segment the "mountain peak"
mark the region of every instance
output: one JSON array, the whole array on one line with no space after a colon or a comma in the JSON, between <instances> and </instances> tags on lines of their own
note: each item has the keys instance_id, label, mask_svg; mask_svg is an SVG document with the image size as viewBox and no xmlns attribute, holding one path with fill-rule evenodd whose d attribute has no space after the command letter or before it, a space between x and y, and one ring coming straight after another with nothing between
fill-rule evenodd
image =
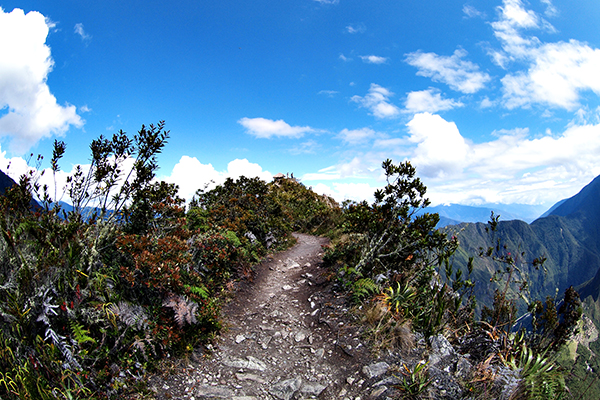
<instances>
[{"instance_id":1,"label":"mountain peak","mask_svg":"<svg viewBox=\"0 0 600 400\"><path fill-rule=\"evenodd\" d=\"M580 213L585 210L589 211L594 210L597 206L597 202L600 197L600 175L587 185L578 193L570 198L563 201L552 210L548 215L567 216L576 213Z\"/></svg>"}]
</instances>

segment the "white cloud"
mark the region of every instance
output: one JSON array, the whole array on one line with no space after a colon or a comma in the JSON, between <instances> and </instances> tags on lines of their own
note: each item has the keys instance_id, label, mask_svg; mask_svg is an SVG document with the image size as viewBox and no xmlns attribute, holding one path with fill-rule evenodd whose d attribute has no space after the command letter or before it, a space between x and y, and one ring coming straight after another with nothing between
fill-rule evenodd
<instances>
[{"instance_id":1,"label":"white cloud","mask_svg":"<svg viewBox=\"0 0 600 400\"><path fill-rule=\"evenodd\" d=\"M514 28L534 28L539 26L540 19L534 11L525 9L521 0L503 0L503 6L499 6L498 8L502 16L501 19L501 23L507 24Z\"/></svg>"},{"instance_id":2,"label":"white cloud","mask_svg":"<svg viewBox=\"0 0 600 400\"><path fill-rule=\"evenodd\" d=\"M339 0L313 0L322 4L338 4L339 2Z\"/></svg>"},{"instance_id":3,"label":"white cloud","mask_svg":"<svg viewBox=\"0 0 600 400\"><path fill-rule=\"evenodd\" d=\"M335 97L333 96L337 94L340 92L333 90L322 90L317 93L321 95L326 95L328 97Z\"/></svg>"},{"instance_id":4,"label":"white cloud","mask_svg":"<svg viewBox=\"0 0 600 400\"><path fill-rule=\"evenodd\" d=\"M74 32L81 37L81 39L85 42L89 42L91 39L91 35L87 34L84 29L84 27L82 23L77 23L74 27Z\"/></svg>"},{"instance_id":5,"label":"white cloud","mask_svg":"<svg viewBox=\"0 0 600 400\"><path fill-rule=\"evenodd\" d=\"M10 13L5 13L0 7L0 109L8 109L8 113L0 117L0 136L11 136L9 147L14 153L23 153L42 138L64 134L71 126L82 127L84 122L76 112L76 106L70 105L60 106L47 85L47 77L53 66L50 49L45 43L51 24L42 14L32 11L25 15L21 9L15 9Z\"/></svg>"},{"instance_id":6,"label":"white cloud","mask_svg":"<svg viewBox=\"0 0 600 400\"><path fill-rule=\"evenodd\" d=\"M421 121L411 120L412 129L417 125L422 132L417 137L413 132L411 139L421 138L425 134L426 140L420 141L410 158L416 166L419 174L425 176L431 195L439 202L456 202L466 204L474 202L494 202L535 204L553 202L573 195L600 173L600 161L597 156L600 151L600 124L572 125L559 135L546 132L543 136L532 138L527 128L495 132L497 138L491 141L477 144L469 143L446 122L438 121L439 127L429 126L436 121L425 121L435 116L430 116ZM433 139L445 130L451 134L446 137L447 154L443 154L442 147L432 140L425 148L431 152L422 151L427 139ZM443 164L453 157L457 159L451 164ZM430 173L438 171L437 176Z\"/></svg>"},{"instance_id":7,"label":"white cloud","mask_svg":"<svg viewBox=\"0 0 600 400\"><path fill-rule=\"evenodd\" d=\"M375 117L383 119L397 117L400 113L400 109L396 106L390 103L389 102L389 98L394 94L387 89L376 84L372 83L367 94L363 97L356 95L351 98L351 100L358 103L369 110Z\"/></svg>"},{"instance_id":8,"label":"white cloud","mask_svg":"<svg viewBox=\"0 0 600 400\"><path fill-rule=\"evenodd\" d=\"M590 90L600 96L600 50L592 48L579 42L573 40L569 42L545 44L529 51L531 56L529 69L525 72L520 72L506 75L502 80L505 105L509 108L521 107L536 103L572 110L579 106L580 93L586 90Z\"/></svg>"},{"instance_id":9,"label":"white cloud","mask_svg":"<svg viewBox=\"0 0 600 400\"><path fill-rule=\"evenodd\" d=\"M406 55L406 62L411 65L419 69L417 75L428 77L435 81L446 83L454 90L466 93L474 93L482 89L491 78L488 74L480 71L478 66L472 62L463 60L468 53L461 49L457 49L452 56L440 56L434 53L424 53L420 51L410 53Z\"/></svg>"},{"instance_id":10,"label":"white cloud","mask_svg":"<svg viewBox=\"0 0 600 400\"><path fill-rule=\"evenodd\" d=\"M308 126L301 127L299 126L291 126L282 120L273 120L262 118L248 118L244 117L237 122L245 127L248 133L258 138L286 137L293 138L298 138L309 132L313 132L314 130Z\"/></svg>"},{"instance_id":11,"label":"white cloud","mask_svg":"<svg viewBox=\"0 0 600 400\"><path fill-rule=\"evenodd\" d=\"M438 115L427 113L421 113L414 116L413 118L407 125L410 136L409 140L417 144L412 156L411 161L420 168L419 172L422 176L441 178L452 175L462 170L469 150L469 146L461 135L455 123L446 121Z\"/></svg>"},{"instance_id":12,"label":"white cloud","mask_svg":"<svg viewBox=\"0 0 600 400\"><path fill-rule=\"evenodd\" d=\"M479 107L482 109L490 108L494 106L496 104L487 97L484 97L483 100L481 100Z\"/></svg>"},{"instance_id":13,"label":"white cloud","mask_svg":"<svg viewBox=\"0 0 600 400\"><path fill-rule=\"evenodd\" d=\"M363 33L366 31L366 27L363 23L355 25L350 25L346 26L346 32L351 33L349 34Z\"/></svg>"},{"instance_id":14,"label":"white cloud","mask_svg":"<svg viewBox=\"0 0 600 400\"><path fill-rule=\"evenodd\" d=\"M449 110L458 107L462 107L465 105L461 102L450 99L443 99L439 90L431 88L430 89L421 91L415 91L408 93L405 106L405 111L411 113L429 112L434 113L440 111Z\"/></svg>"},{"instance_id":15,"label":"white cloud","mask_svg":"<svg viewBox=\"0 0 600 400\"><path fill-rule=\"evenodd\" d=\"M343 60L341 61L347 62L352 61L352 58L349 58L344 55L345 54L340 54L339 56L340 60Z\"/></svg>"},{"instance_id":16,"label":"white cloud","mask_svg":"<svg viewBox=\"0 0 600 400\"><path fill-rule=\"evenodd\" d=\"M315 154L317 151L321 146L314 140L309 140L304 142L303 142L294 147L289 150L290 154L294 155L307 154Z\"/></svg>"},{"instance_id":17,"label":"white cloud","mask_svg":"<svg viewBox=\"0 0 600 400\"><path fill-rule=\"evenodd\" d=\"M543 28L548 31L552 32L556 31L553 26L534 12L525 8L521 0L503 0L503 6L498 6L499 19L491 24L497 39L501 42L503 51L490 51L493 61L505 69L509 61L520 60L525 60L532 57L530 51L541 44L540 40L536 36L525 37L520 33L526 30L539 29Z\"/></svg>"},{"instance_id":18,"label":"white cloud","mask_svg":"<svg viewBox=\"0 0 600 400\"><path fill-rule=\"evenodd\" d=\"M362 62L373 64L382 64L386 62L387 62L388 58L373 55L369 55L367 56L360 56L360 58L364 61Z\"/></svg>"},{"instance_id":19,"label":"white cloud","mask_svg":"<svg viewBox=\"0 0 600 400\"><path fill-rule=\"evenodd\" d=\"M473 18L478 17L483 18L487 17L485 13L478 10L474 7L469 5L464 4L462 11L468 18Z\"/></svg>"},{"instance_id":20,"label":"white cloud","mask_svg":"<svg viewBox=\"0 0 600 400\"><path fill-rule=\"evenodd\" d=\"M600 50L575 40L567 42L544 43L534 36L524 36L523 32L528 29L553 29L550 25L532 10L526 10L521 0L505 0L503 6L499 7L499 20L492 23L495 35L501 43L502 51L494 50L489 52L494 62L506 69L511 61L517 60L525 64L525 69L509 73L501 79L504 105L510 109L521 107L527 108L534 104L573 110L579 107L579 101L582 93L589 90L600 95L600 78L597 72L600 68ZM551 1L544 1L549 10L554 13Z\"/></svg>"},{"instance_id":21,"label":"white cloud","mask_svg":"<svg viewBox=\"0 0 600 400\"><path fill-rule=\"evenodd\" d=\"M545 14L547 17L556 17L559 13L557 8L553 5L551 0L540 0L542 3L546 5L546 9Z\"/></svg>"},{"instance_id":22,"label":"white cloud","mask_svg":"<svg viewBox=\"0 0 600 400\"><path fill-rule=\"evenodd\" d=\"M259 164L249 162L247 159L237 159L230 162L225 171L217 171L212 164L202 164L196 157L182 156L179 161L174 167L170 175L159 178L170 183L176 183L179 187L179 195L189 201L198 189L212 189L217 185L221 184L228 178L236 179L242 176L250 177L257 177L265 181L271 181L273 176L269 171L264 171Z\"/></svg>"},{"instance_id":23,"label":"white cloud","mask_svg":"<svg viewBox=\"0 0 600 400\"><path fill-rule=\"evenodd\" d=\"M410 160L428 188L427 195L434 204L447 203L475 204L488 203L516 203L549 205L561 199L571 197L600 173L600 109L593 112L587 111L583 117L572 123L561 133L548 131L534 134L525 128L492 132L493 138L487 142L473 143L465 139L455 123L447 121L438 115L423 113L415 115L407 125L407 136L403 138L387 138L375 141L370 149L364 146L346 154L347 160L313 174L305 174L303 181L323 184L318 186L338 200L360 195L360 191L355 192L350 188L355 186L336 186L340 184L363 182L373 188L383 184L381 162L388 157L396 161ZM373 193L364 186L362 190L362 200Z\"/></svg>"},{"instance_id":24,"label":"white cloud","mask_svg":"<svg viewBox=\"0 0 600 400\"><path fill-rule=\"evenodd\" d=\"M374 200L373 193L381 187L377 186L372 186L368 183L334 183L330 185L319 183L311 188L318 194L330 196L339 203L343 202L345 200L353 200L358 202L364 200L371 202Z\"/></svg>"},{"instance_id":25,"label":"white cloud","mask_svg":"<svg viewBox=\"0 0 600 400\"><path fill-rule=\"evenodd\" d=\"M376 132L370 128L363 128L354 130L344 129L336 136L348 144L353 145L362 144L367 142L381 135Z\"/></svg>"}]
</instances>

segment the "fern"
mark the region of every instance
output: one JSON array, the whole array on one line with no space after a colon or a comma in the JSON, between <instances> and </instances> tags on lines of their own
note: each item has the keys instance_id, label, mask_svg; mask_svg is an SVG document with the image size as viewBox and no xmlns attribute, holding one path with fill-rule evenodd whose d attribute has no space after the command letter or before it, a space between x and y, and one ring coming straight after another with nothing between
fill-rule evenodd
<instances>
[{"instance_id":1,"label":"fern","mask_svg":"<svg viewBox=\"0 0 600 400\"><path fill-rule=\"evenodd\" d=\"M366 298L374 295L380 292L380 288L372 279L368 278L363 278L358 280L353 284L352 293L352 298L355 303L360 303Z\"/></svg>"},{"instance_id":2,"label":"fern","mask_svg":"<svg viewBox=\"0 0 600 400\"><path fill-rule=\"evenodd\" d=\"M61 335L56 332L49 326L46 331L45 340L51 339L53 343L60 351L64 357L67 362L63 365L65 369L71 369L71 365L81 370L81 366L74 357L70 347L66 341L66 337Z\"/></svg>"},{"instance_id":3,"label":"fern","mask_svg":"<svg viewBox=\"0 0 600 400\"><path fill-rule=\"evenodd\" d=\"M73 335L78 344L80 347L83 343L90 342L95 344L96 340L89 336L90 331L84 328L83 325L76 323L78 322L71 321L70 324Z\"/></svg>"},{"instance_id":4,"label":"fern","mask_svg":"<svg viewBox=\"0 0 600 400\"><path fill-rule=\"evenodd\" d=\"M112 304L108 309L111 313L117 316L121 322L122 322L128 327L134 327L140 330L144 330L148 328L148 319L147 315L144 310L140 305L132 305L126 302L122 301L117 304Z\"/></svg>"},{"instance_id":5,"label":"fern","mask_svg":"<svg viewBox=\"0 0 600 400\"><path fill-rule=\"evenodd\" d=\"M198 304L192 301L186 299L185 297L173 294L170 294L163 302L163 306L167 307L172 309L175 315L174 318L179 327L182 328L186 322L191 325L197 322L195 314L198 308Z\"/></svg>"},{"instance_id":6,"label":"fern","mask_svg":"<svg viewBox=\"0 0 600 400\"><path fill-rule=\"evenodd\" d=\"M52 301L52 297L47 295L50 289L46 289L43 295L42 308L41 312L37 318L37 321L42 322L49 327L51 324L49 318L50 315L58 315L55 309L59 307L58 305L51 304Z\"/></svg>"},{"instance_id":7,"label":"fern","mask_svg":"<svg viewBox=\"0 0 600 400\"><path fill-rule=\"evenodd\" d=\"M184 285L184 288L194 295L198 296L203 299L207 299L208 297L208 293L207 289L203 286L198 286Z\"/></svg>"}]
</instances>

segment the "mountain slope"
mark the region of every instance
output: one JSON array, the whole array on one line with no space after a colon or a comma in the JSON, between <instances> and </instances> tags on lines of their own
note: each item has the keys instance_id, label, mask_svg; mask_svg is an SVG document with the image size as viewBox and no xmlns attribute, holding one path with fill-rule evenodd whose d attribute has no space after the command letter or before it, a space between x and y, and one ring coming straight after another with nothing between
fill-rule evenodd
<instances>
[{"instance_id":1,"label":"mountain slope","mask_svg":"<svg viewBox=\"0 0 600 400\"><path fill-rule=\"evenodd\" d=\"M16 184L16 182L6 174L2 171L0 171L0 194L4 194L5 193L7 189L11 188L12 186Z\"/></svg>"},{"instance_id":2,"label":"mountain slope","mask_svg":"<svg viewBox=\"0 0 600 400\"><path fill-rule=\"evenodd\" d=\"M529 224L522 221L500 221L494 238L485 230L487 224L482 223L470 224L460 224L452 229L460 229L459 236L461 246L455 257L454 264L464 269L469 256L477 256L480 248L486 249L496 244L495 240L500 239L501 245L506 245L506 249L500 248L501 252L511 252L527 276L532 299L542 299L548 296L562 295L563 291L570 286L580 286L587 282L594 282L594 286L585 289L587 294L595 291L597 299L600 289L600 276L595 276L600 269L600 209L596 204L596 199L600 198L600 177L595 179L576 195L560 204L545 217L540 218ZM489 280L500 265L487 258L475 257L475 266L474 277L478 282L476 288L478 301L488 306L492 303L494 287ZM546 257L543 269L537 269L531 266L532 261L539 257Z\"/></svg>"}]
</instances>

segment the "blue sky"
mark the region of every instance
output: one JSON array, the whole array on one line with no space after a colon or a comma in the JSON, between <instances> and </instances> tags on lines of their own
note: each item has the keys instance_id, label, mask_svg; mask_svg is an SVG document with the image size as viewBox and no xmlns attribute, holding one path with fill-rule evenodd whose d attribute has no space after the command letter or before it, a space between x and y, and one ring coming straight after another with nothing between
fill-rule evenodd
<instances>
[{"instance_id":1,"label":"blue sky","mask_svg":"<svg viewBox=\"0 0 600 400\"><path fill-rule=\"evenodd\" d=\"M59 181L77 164L87 164L89 142L101 134L110 135L120 129L133 134L142 125L165 120L172 137L160 158L159 178L179 184L182 196L189 198L206 183L246 174L269 180L276 172L293 173L306 185L339 199L370 199L374 189L384 184L380 166L383 159L411 160L427 187L432 203L516 203L549 205L574 194L600 173L600 5L597 0L397 1L320 0L274 1L176 1L169 4L155 1L0 1L0 169L11 161L10 175L16 175L26 168L24 158L31 152L49 157L55 137L68 143Z\"/></svg>"}]
</instances>

